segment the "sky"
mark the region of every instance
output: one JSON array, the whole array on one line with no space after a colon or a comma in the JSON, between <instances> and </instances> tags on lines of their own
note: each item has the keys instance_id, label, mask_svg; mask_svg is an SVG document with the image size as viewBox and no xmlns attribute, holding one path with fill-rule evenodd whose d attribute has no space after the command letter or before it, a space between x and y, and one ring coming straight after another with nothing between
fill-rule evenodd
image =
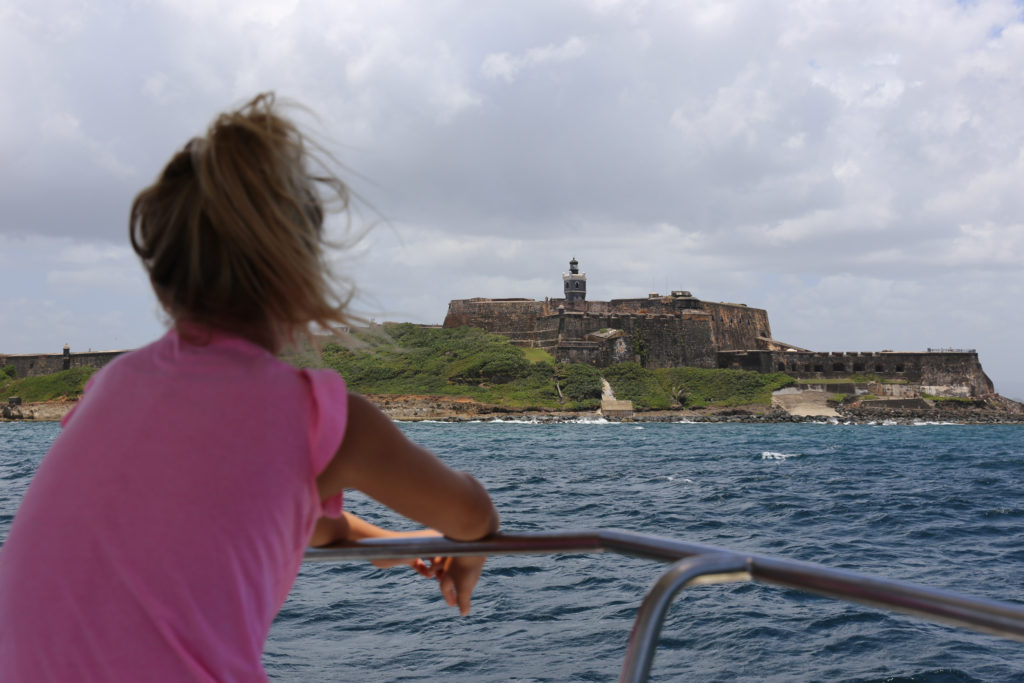
<instances>
[{"instance_id":1,"label":"sky","mask_svg":"<svg viewBox=\"0 0 1024 683\"><path fill-rule=\"evenodd\" d=\"M762 2L637 0L459 0L358 2L339 0L134 0L130 1L0 0L0 354L135 348L161 335L166 323L126 237L130 201L189 138L201 134L215 115L269 89L308 108L302 121L343 163L340 175L360 198L351 216L331 218L331 236L362 235L359 241L331 255L337 271L360 288L355 310L372 319L441 323L451 298L557 296L572 256L588 276L588 299L605 300L687 289L703 300L737 302L767 310L776 339L821 352L973 348L1001 394L1024 399L1024 366L1019 360L1024 330L1024 4L1010 0L859 0Z\"/></svg>"}]
</instances>

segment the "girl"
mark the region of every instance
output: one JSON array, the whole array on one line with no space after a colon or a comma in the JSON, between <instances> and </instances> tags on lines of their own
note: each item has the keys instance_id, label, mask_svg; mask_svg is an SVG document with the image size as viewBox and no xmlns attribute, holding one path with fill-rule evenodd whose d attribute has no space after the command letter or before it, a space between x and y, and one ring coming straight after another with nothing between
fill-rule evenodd
<instances>
[{"instance_id":1,"label":"girl","mask_svg":"<svg viewBox=\"0 0 1024 683\"><path fill-rule=\"evenodd\" d=\"M329 174L314 174L311 146L295 125L277 113L273 94L261 94L241 109L218 117L203 138L194 139L171 159L156 183L139 194L131 207L130 238L173 325L160 340L116 360L93 377L31 483L0 554L0 681L265 680L260 657L271 623L292 586L306 545L394 535L340 510L342 489L355 488L436 532L458 540L478 539L498 531L498 516L487 493L471 475L453 471L427 451L407 441L391 421L360 396L347 393L343 380L332 371L294 369L274 354L316 326L328 328L346 324L345 299L334 291L324 259L324 190L347 203L346 186ZM437 576L444 599L465 614L485 559L458 557L439 563L412 562L423 575Z\"/></svg>"}]
</instances>

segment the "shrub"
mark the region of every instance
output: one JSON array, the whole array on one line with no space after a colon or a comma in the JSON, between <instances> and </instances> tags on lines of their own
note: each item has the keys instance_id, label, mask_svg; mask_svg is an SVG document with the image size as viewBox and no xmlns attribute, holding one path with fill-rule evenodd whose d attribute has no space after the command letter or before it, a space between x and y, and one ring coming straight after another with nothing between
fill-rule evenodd
<instances>
[{"instance_id":1,"label":"shrub","mask_svg":"<svg viewBox=\"0 0 1024 683\"><path fill-rule=\"evenodd\" d=\"M672 400L669 394L658 380L654 372L645 369L635 362L627 362L613 365L603 369L602 373L609 383L617 399L632 401L635 409L641 410L648 409L661 410L671 408Z\"/></svg>"},{"instance_id":2,"label":"shrub","mask_svg":"<svg viewBox=\"0 0 1024 683\"><path fill-rule=\"evenodd\" d=\"M656 374L664 390L686 407L699 408L710 406L730 407L748 404L770 405L772 391L794 384L796 380L783 373L763 374L751 371L727 369L712 369L681 367L656 370Z\"/></svg>"},{"instance_id":3,"label":"shrub","mask_svg":"<svg viewBox=\"0 0 1024 683\"><path fill-rule=\"evenodd\" d=\"M583 364L570 364L561 366L558 377L563 395L572 402L590 406L592 401L599 401L602 395L601 375L597 369L589 365Z\"/></svg>"}]
</instances>

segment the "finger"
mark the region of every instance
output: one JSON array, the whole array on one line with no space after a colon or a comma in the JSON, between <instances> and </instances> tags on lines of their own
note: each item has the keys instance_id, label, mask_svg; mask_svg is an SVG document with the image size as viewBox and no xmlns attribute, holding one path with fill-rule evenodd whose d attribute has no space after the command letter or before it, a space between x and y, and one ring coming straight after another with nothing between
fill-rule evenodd
<instances>
[{"instance_id":1,"label":"finger","mask_svg":"<svg viewBox=\"0 0 1024 683\"><path fill-rule=\"evenodd\" d=\"M470 613L471 605L470 593L465 591L457 593L457 602L461 616L466 616Z\"/></svg>"},{"instance_id":2,"label":"finger","mask_svg":"<svg viewBox=\"0 0 1024 683\"><path fill-rule=\"evenodd\" d=\"M457 606L457 599L454 581L448 574L439 578L441 592L444 599L448 606Z\"/></svg>"},{"instance_id":3,"label":"finger","mask_svg":"<svg viewBox=\"0 0 1024 683\"><path fill-rule=\"evenodd\" d=\"M439 557L435 559L436 575L439 579L444 576L447 575L451 567L453 561L453 557Z\"/></svg>"},{"instance_id":4,"label":"finger","mask_svg":"<svg viewBox=\"0 0 1024 683\"><path fill-rule=\"evenodd\" d=\"M410 562L410 566L419 574L427 578L433 578L435 574L433 566L428 566L428 564L421 559L418 558Z\"/></svg>"}]
</instances>

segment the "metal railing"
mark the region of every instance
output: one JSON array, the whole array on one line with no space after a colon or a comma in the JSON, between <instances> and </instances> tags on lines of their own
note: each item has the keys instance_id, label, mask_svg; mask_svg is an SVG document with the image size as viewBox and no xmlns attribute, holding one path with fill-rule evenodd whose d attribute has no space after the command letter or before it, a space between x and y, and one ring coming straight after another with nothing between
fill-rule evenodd
<instances>
[{"instance_id":1,"label":"metal railing","mask_svg":"<svg viewBox=\"0 0 1024 683\"><path fill-rule=\"evenodd\" d=\"M672 563L647 592L638 610L619 680L630 683L647 681L667 610L678 592L687 586L742 581L756 581L896 611L1024 642L1024 606L980 598L894 580L802 562L618 530L581 531L499 535L481 541L459 542L441 538L373 539L326 548L306 550L305 561L332 561L470 555L496 555L607 552Z\"/></svg>"}]
</instances>

